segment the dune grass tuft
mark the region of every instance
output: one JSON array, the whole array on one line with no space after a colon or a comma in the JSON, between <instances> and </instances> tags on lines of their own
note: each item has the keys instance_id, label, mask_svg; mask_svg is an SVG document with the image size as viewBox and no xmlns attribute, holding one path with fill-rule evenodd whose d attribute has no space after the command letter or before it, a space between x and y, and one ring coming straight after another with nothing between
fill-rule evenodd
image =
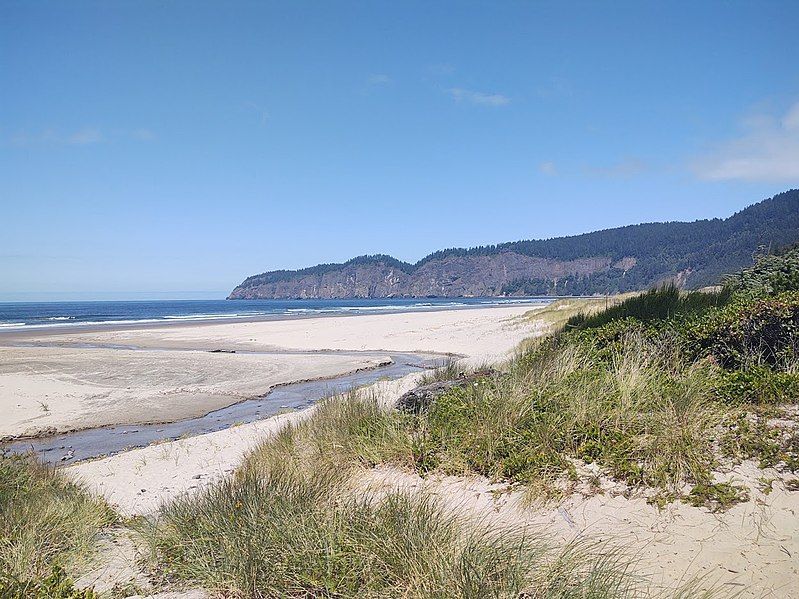
<instances>
[{"instance_id":1,"label":"dune grass tuft","mask_svg":"<svg viewBox=\"0 0 799 599\"><path fill-rule=\"evenodd\" d=\"M492 597L627 597L633 581L609 554L601 557L584 545L569 546L565 552L554 552L542 538L524 529L490 528L479 523L467 523L431 495L418 491L371 492L353 488L349 473L330 462L309 463L301 447L287 445L285 435L278 444L267 444L235 479L222 482L197 496L178 500L165 507L159 516L142 524L142 530L163 580L190 582L239 597L405 597L409 598Z\"/></svg>"},{"instance_id":2,"label":"dune grass tuft","mask_svg":"<svg viewBox=\"0 0 799 599\"><path fill-rule=\"evenodd\" d=\"M556 478L573 474L572 459L600 463L616 477L632 483L675 488L681 481L707 481L712 463L712 431L723 416L711 401L709 367L706 363L686 365L676 354L675 346L668 337L652 339L632 330L598 356L596 349L583 343L545 344L513 360L502 373L453 390L438 399L428 412L415 422L416 460L422 470L442 470L455 474L475 472L491 477L525 483L533 490L542 490Z\"/></svg>"},{"instance_id":3,"label":"dune grass tuft","mask_svg":"<svg viewBox=\"0 0 799 599\"><path fill-rule=\"evenodd\" d=\"M52 577L53 573L79 566L92 554L95 537L99 531L116 520L115 514L103 501L91 497L78 485L48 466L43 465L28 456L0 456L0 570L7 588L22 588L29 584L33 588L38 581Z\"/></svg>"},{"instance_id":4,"label":"dune grass tuft","mask_svg":"<svg viewBox=\"0 0 799 599\"><path fill-rule=\"evenodd\" d=\"M583 311L569 318L565 325L567 329L582 329L599 327L613 321L631 317L641 322L662 321L680 315L690 315L704 312L711 308L725 306L730 300L733 292L728 286L718 290L684 292L674 284L670 283L627 298L600 311L589 312Z\"/></svg>"}]
</instances>

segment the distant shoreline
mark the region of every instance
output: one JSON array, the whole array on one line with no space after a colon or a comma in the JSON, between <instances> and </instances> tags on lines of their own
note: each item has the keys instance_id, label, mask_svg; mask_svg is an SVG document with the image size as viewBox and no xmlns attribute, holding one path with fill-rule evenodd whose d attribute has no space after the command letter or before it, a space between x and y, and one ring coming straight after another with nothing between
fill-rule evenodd
<instances>
[{"instance_id":1,"label":"distant shoreline","mask_svg":"<svg viewBox=\"0 0 799 599\"><path fill-rule=\"evenodd\" d=\"M518 304L477 310L458 309L366 314L361 318L329 318L331 314L270 319L166 323L162 326L69 327L58 331L37 329L0 336L0 410L5 415L0 427L0 437L42 436L78 429L94 429L106 426L174 422L200 417L251 398L262 397L272 388L300 381L330 380L383 365L389 356L411 354L439 355L464 354L481 361L505 355L537 330L535 323L519 318L536 307ZM398 366L405 367L406 360L399 359ZM80 332L87 327L95 332Z\"/></svg>"},{"instance_id":2,"label":"distant shoreline","mask_svg":"<svg viewBox=\"0 0 799 599\"><path fill-rule=\"evenodd\" d=\"M262 314L249 316L224 316L201 318L167 318L104 322L40 324L6 328L0 327L0 346L33 338L91 333L185 327L190 328L239 323L250 323L297 320L337 317L353 317L374 315L435 312L443 311L503 308L524 306L537 307L563 298L553 297L551 298L520 298L503 302L479 304L448 304L425 306L414 305L390 307L377 311L321 311L302 313L295 312L289 313ZM483 298L489 300L494 298ZM229 300L235 302L240 300Z\"/></svg>"}]
</instances>

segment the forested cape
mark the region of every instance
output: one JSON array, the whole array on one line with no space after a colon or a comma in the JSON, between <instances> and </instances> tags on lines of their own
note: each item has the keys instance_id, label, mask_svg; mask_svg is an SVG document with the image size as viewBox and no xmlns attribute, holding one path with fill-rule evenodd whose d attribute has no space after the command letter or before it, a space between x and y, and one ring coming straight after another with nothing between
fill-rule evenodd
<instances>
[{"instance_id":1,"label":"forested cape","mask_svg":"<svg viewBox=\"0 0 799 599\"><path fill-rule=\"evenodd\" d=\"M647 223L546 240L527 240L470 248L454 248L436 251L413 265L386 255L359 256L342 264L323 264L295 271L278 270L249 277L233 290L229 299L433 297L559 295L607 294L644 289L668 280L689 289L719 283L725 275L751 265L756 254L780 248L799 241L799 190L793 189L752 205L729 217L689 222Z\"/></svg>"}]
</instances>

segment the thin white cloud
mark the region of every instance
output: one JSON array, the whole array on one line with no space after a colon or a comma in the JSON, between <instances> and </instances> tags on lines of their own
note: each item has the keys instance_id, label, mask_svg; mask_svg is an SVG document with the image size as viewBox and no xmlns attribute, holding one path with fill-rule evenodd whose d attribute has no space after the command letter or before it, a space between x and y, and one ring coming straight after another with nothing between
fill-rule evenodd
<instances>
[{"instance_id":1,"label":"thin white cloud","mask_svg":"<svg viewBox=\"0 0 799 599\"><path fill-rule=\"evenodd\" d=\"M508 105L510 102L510 98L500 93L488 93L460 88L451 88L447 91L456 102L467 102L478 105L497 107Z\"/></svg>"},{"instance_id":2,"label":"thin white cloud","mask_svg":"<svg viewBox=\"0 0 799 599\"><path fill-rule=\"evenodd\" d=\"M550 161L546 161L539 164L538 167L539 172L546 175L551 176L557 175L558 170L554 162Z\"/></svg>"},{"instance_id":3,"label":"thin white cloud","mask_svg":"<svg viewBox=\"0 0 799 599\"><path fill-rule=\"evenodd\" d=\"M748 118L742 125L743 131L739 137L722 142L706 154L695 159L692 165L695 174L701 179L717 181L724 180L741 180L779 182L799 180L799 101L789 108L781 118L770 115L763 114Z\"/></svg>"},{"instance_id":4,"label":"thin white cloud","mask_svg":"<svg viewBox=\"0 0 799 599\"><path fill-rule=\"evenodd\" d=\"M782 120L782 124L785 129L790 131L799 129L799 102L797 102L787 112Z\"/></svg>"},{"instance_id":5,"label":"thin white cloud","mask_svg":"<svg viewBox=\"0 0 799 599\"><path fill-rule=\"evenodd\" d=\"M87 128L78 131L70 135L65 138L65 143L73 145L88 145L102 142L104 138L101 132L95 128Z\"/></svg>"},{"instance_id":6,"label":"thin white cloud","mask_svg":"<svg viewBox=\"0 0 799 599\"><path fill-rule=\"evenodd\" d=\"M265 126L268 122L270 118L270 114L265 107L255 102L248 101L244 103L244 107L249 110L254 112L258 116L259 122L261 126Z\"/></svg>"},{"instance_id":7,"label":"thin white cloud","mask_svg":"<svg viewBox=\"0 0 799 599\"><path fill-rule=\"evenodd\" d=\"M369 84L377 86L383 85L387 85L393 83L393 80L388 75L380 73L381 74L372 74L369 78Z\"/></svg>"},{"instance_id":8,"label":"thin white cloud","mask_svg":"<svg viewBox=\"0 0 799 599\"><path fill-rule=\"evenodd\" d=\"M134 139L142 141L153 141L156 137L154 132L148 129L144 128L139 128L141 129L136 129L130 132L130 136Z\"/></svg>"},{"instance_id":9,"label":"thin white cloud","mask_svg":"<svg viewBox=\"0 0 799 599\"><path fill-rule=\"evenodd\" d=\"M14 146L36 146L61 145L88 146L103 143L115 139L131 139L139 141L149 141L155 139L155 135L150 129L140 128L132 130L117 130L109 132L104 132L97 128L91 127L86 127L70 133L61 133L51 129L46 129L36 133L21 131L11 136L7 141Z\"/></svg>"},{"instance_id":10,"label":"thin white cloud","mask_svg":"<svg viewBox=\"0 0 799 599\"><path fill-rule=\"evenodd\" d=\"M649 166L641 160L636 158L626 158L615 163L605 166L593 166L584 168L587 175L592 175L610 178L629 178L637 175L647 170Z\"/></svg>"}]
</instances>

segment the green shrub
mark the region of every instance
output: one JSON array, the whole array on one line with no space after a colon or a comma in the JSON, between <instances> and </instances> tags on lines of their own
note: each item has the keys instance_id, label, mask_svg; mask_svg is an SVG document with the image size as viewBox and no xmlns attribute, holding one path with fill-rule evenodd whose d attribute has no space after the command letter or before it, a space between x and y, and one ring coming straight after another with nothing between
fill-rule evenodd
<instances>
[{"instance_id":1,"label":"green shrub","mask_svg":"<svg viewBox=\"0 0 799 599\"><path fill-rule=\"evenodd\" d=\"M7 599L98 599L98 595L91 589L77 589L61 567L55 566L50 575L40 579L22 581L0 571L0 597Z\"/></svg>"},{"instance_id":2,"label":"green shrub","mask_svg":"<svg viewBox=\"0 0 799 599\"><path fill-rule=\"evenodd\" d=\"M760 468L772 468L782 463L784 469L793 472L799 471L799 434L795 433L785 435L781 429L769 427L767 423L767 416L740 411L724 421L724 432L720 438L720 448L725 456L738 460L754 458L758 460Z\"/></svg>"},{"instance_id":3,"label":"green shrub","mask_svg":"<svg viewBox=\"0 0 799 599\"><path fill-rule=\"evenodd\" d=\"M645 323L667 320L676 316L700 313L710 308L725 305L731 298L731 289L725 288L719 291L703 292L683 292L672 283L629 298L614 306L589 316L579 314L567 320L566 329L587 329L599 327L614 321L632 318Z\"/></svg>"},{"instance_id":4,"label":"green shrub","mask_svg":"<svg viewBox=\"0 0 799 599\"><path fill-rule=\"evenodd\" d=\"M726 307L709 311L701 316L689 320L680 327L687 349L696 356L709 355L726 369L732 370L764 365L777 370L789 370L799 359L799 292L793 291L766 298L739 298Z\"/></svg>"},{"instance_id":5,"label":"green shrub","mask_svg":"<svg viewBox=\"0 0 799 599\"><path fill-rule=\"evenodd\" d=\"M748 501L749 497L748 493L744 487L727 483L700 483L695 486L685 500L695 507L705 507L714 512L725 511L737 503Z\"/></svg>"},{"instance_id":6,"label":"green shrub","mask_svg":"<svg viewBox=\"0 0 799 599\"><path fill-rule=\"evenodd\" d=\"M773 404L792 403L799 400L799 373L778 372L764 366L754 366L744 370L721 371L717 374L714 389L716 395L725 402L732 404Z\"/></svg>"},{"instance_id":7,"label":"green shrub","mask_svg":"<svg viewBox=\"0 0 799 599\"><path fill-rule=\"evenodd\" d=\"M775 294L788 291L799 291L799 246L793 246L780 253L759 256L755 265L731 276L726 283L732 290L758 294Z\"/></svg>"}]
</instances>

